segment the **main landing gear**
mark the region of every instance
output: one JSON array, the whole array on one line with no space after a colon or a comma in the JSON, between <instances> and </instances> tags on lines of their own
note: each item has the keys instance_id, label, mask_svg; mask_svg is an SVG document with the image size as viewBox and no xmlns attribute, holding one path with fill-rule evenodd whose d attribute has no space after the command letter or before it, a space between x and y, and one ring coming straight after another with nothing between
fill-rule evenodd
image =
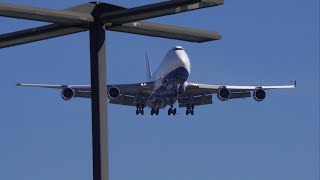
<instances>
[{"instance_id":1,"label":"main landing gear","mask_svg":"<svg viewBox=\"0 0 320 180\"><path fill-rule=\"evenodd\" d=\"M169 107L168 112L169 117L172 113L172 115L176 115L176 111L177 113L176 108L170 108Z\"/></svg>"},{"instance_id":2,"label":"main landing gear","mask_svg":"<svg viewBox=\"0 0 320 180\"><path fill-rule=\"evenodd\" d=\"M192 115L194 115L194 105L192 104L193 105L188 104L187 107L186 111L186 115L189 115L189 113Z\"/></svg>"},{"instance_id":3,"label":"main landing gear","mask_svg":"<svg viewBox=\"0 0 320 180\"><path fill-rule=\"evenodd\" d=\"M151 115L154 115L152 114L158 115L159 113L159 109L157 107L156 109L152 108L151 111Z\"/></svg>"},{"instance_id":4,"label":"main landing gear","mask_svg":"<svg viewBox=\"0 0 320 180\"><path fill-rule=\"evenodd\" d=\"M144 115L144 105L137 105L136 114L137 115L142 114L140 115Z\"/></svg>"}]
</instances>

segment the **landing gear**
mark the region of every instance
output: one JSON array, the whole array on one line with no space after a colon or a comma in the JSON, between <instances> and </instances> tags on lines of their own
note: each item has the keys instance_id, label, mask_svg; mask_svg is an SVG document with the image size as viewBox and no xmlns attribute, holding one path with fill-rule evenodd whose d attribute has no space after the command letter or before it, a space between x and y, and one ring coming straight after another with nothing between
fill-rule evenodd
<instances>
[{"instance_id":1,"label":"landing gear","mask_svg":"<svg viewBox=\"0 0 320 180\"><path fill-rule=\"evenodd\" d=\"M177 85L176 94L181 95L184 93L184 87L181 85L179 84Z\"/></svg>"},{"instance_id":2,"label":"landing gear","mask_svg":"<svg viewBox=\"0 0 320 180\"><path fill-rule=\"evenodd\" d=\"M187 109L186 111L186 115L189 115L189 113L192 115L194 115L194 110L192 109Z\"/></svg>"},{"instance_id":3,"label":"landing gear","mask_svg":"<svg viewBox=\"0 0 320 180\"><path fill-rule=\"evenodd\" d=\"M154 115L152 114L158 115L159 113L159 109L157 107L156 109L152 108L151 111L151 115Z\"/></svg>"},{"instance_id":4,"label":"landing gear","mask_svg":"<svg viewBox=\"0 0 320 180\"><path fill-rule=\"evenodd\" d=\"M176 108L169 108L168 111L168 112L169 117L172 113L172 115L176 115Z\"/></svg>"},{"instance_id":5,"label":"landing gear","mask_svg":"<svg viewBox=\"0 0 320 180\"><path fill-rule=\"evenodd\" d=\"M138 114L144 115L144 105L142 104L143 105L139 105L135 106L137 107L136 111L136 115L140 115Z\"/></svg>"},{"instance_id":6,"label":"landing gear","mask_svg":"<svg viewBox=\"0 0 320 180\"><path fill-rule=\"evenodd\" d=\"M187 104L186 115L190 115L188 114L194 115L194 104Z\"/></svg>"}]
</instances>

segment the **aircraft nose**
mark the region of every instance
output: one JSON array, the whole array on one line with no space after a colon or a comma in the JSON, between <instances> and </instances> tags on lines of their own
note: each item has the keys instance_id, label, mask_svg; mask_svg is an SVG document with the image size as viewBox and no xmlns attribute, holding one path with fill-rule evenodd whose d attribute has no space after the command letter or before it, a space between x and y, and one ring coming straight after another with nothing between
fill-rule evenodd
<instances>
[{"instance_id":1,"label":"aircraft nose","mask_svg":"<svg viewBox=\"0 0 320 180\"><path fill-rule=\"evenodd\" d=\"M177 61L180 65L181 67L185 67L189 72L190 70L190 61L188 56L184 49L180 46L176 46L174 49L174 54L176 55L174 55L178 61Z\"/></svg>"}]
</instances>

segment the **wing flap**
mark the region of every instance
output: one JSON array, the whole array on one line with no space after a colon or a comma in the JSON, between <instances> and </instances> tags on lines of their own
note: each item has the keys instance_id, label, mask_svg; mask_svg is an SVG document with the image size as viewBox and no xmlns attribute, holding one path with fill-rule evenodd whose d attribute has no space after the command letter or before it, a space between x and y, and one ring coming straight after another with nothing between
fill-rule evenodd
<instances>
[{"instance_id":1,"label":"wing flap","mask_svg":"<svg viewBox=\"0 0 320 180\"><path fill-rule=\"evenodd\" d=\"M187 107L187 104L194 104L195 106L202 105L212 104L213 100L212 102L212 95L203 95L201 96L195 96L187 97L185 96L178 99L179 107Z\"/></svg>"},{"instance_id":2,"label":"wing flap","mask_svg":"<svg viewBox=\"0 0 320 180\"><path fill-rule=\"evenodd\" d=\"M244 98L242 99L249 97L251 97L251 92L235 92L231 93L231 95L229 99L233 99Z\"/></svg>"},{"instance_id":3,"label":"wing flap","mask_svg":"<svg viewBox=\"0 0 320 180\"><path fill-rule=\"evenodd\" d=\"M144 106L147 102L147 98L141 97L130 96L124 95L120 95L120 96L114 99L110 99L109 103L114 104L123 105L132 106L136 106L136 104L144 104Z\"/></svg>"},{"instance_id":4,"label":"wing flap","mask_svg":"<svg viewBox=\"0 0 320 180\"><path fill-rule=\"evenodd\" d=\"M75 97L86 98L91 98L91 91L78 91L75 93Z\"/></svg>"}]
</instances>

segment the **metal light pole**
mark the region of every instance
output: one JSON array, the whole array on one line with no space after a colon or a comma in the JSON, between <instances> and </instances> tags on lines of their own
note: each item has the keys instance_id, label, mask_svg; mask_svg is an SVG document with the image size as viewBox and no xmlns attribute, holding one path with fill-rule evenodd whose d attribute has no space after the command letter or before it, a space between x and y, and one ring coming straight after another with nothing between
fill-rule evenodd
<instances>
[{"instance_id":1,"label":"metal light pole","mask_svg":"<svg viewBox=\"0 0 320 180\"><path fill-rule=\"evenodd\" d=\"M107 103L106 72L106 54L105 35L105 31L102 23L98 20L97 20L90 24L89 32L90 36L90 56L91 78L91 93L92 115L92 132L93 166L93 180L109 180L108 141L108 124L107 107Z\"/></svg>"}]
</instances>

